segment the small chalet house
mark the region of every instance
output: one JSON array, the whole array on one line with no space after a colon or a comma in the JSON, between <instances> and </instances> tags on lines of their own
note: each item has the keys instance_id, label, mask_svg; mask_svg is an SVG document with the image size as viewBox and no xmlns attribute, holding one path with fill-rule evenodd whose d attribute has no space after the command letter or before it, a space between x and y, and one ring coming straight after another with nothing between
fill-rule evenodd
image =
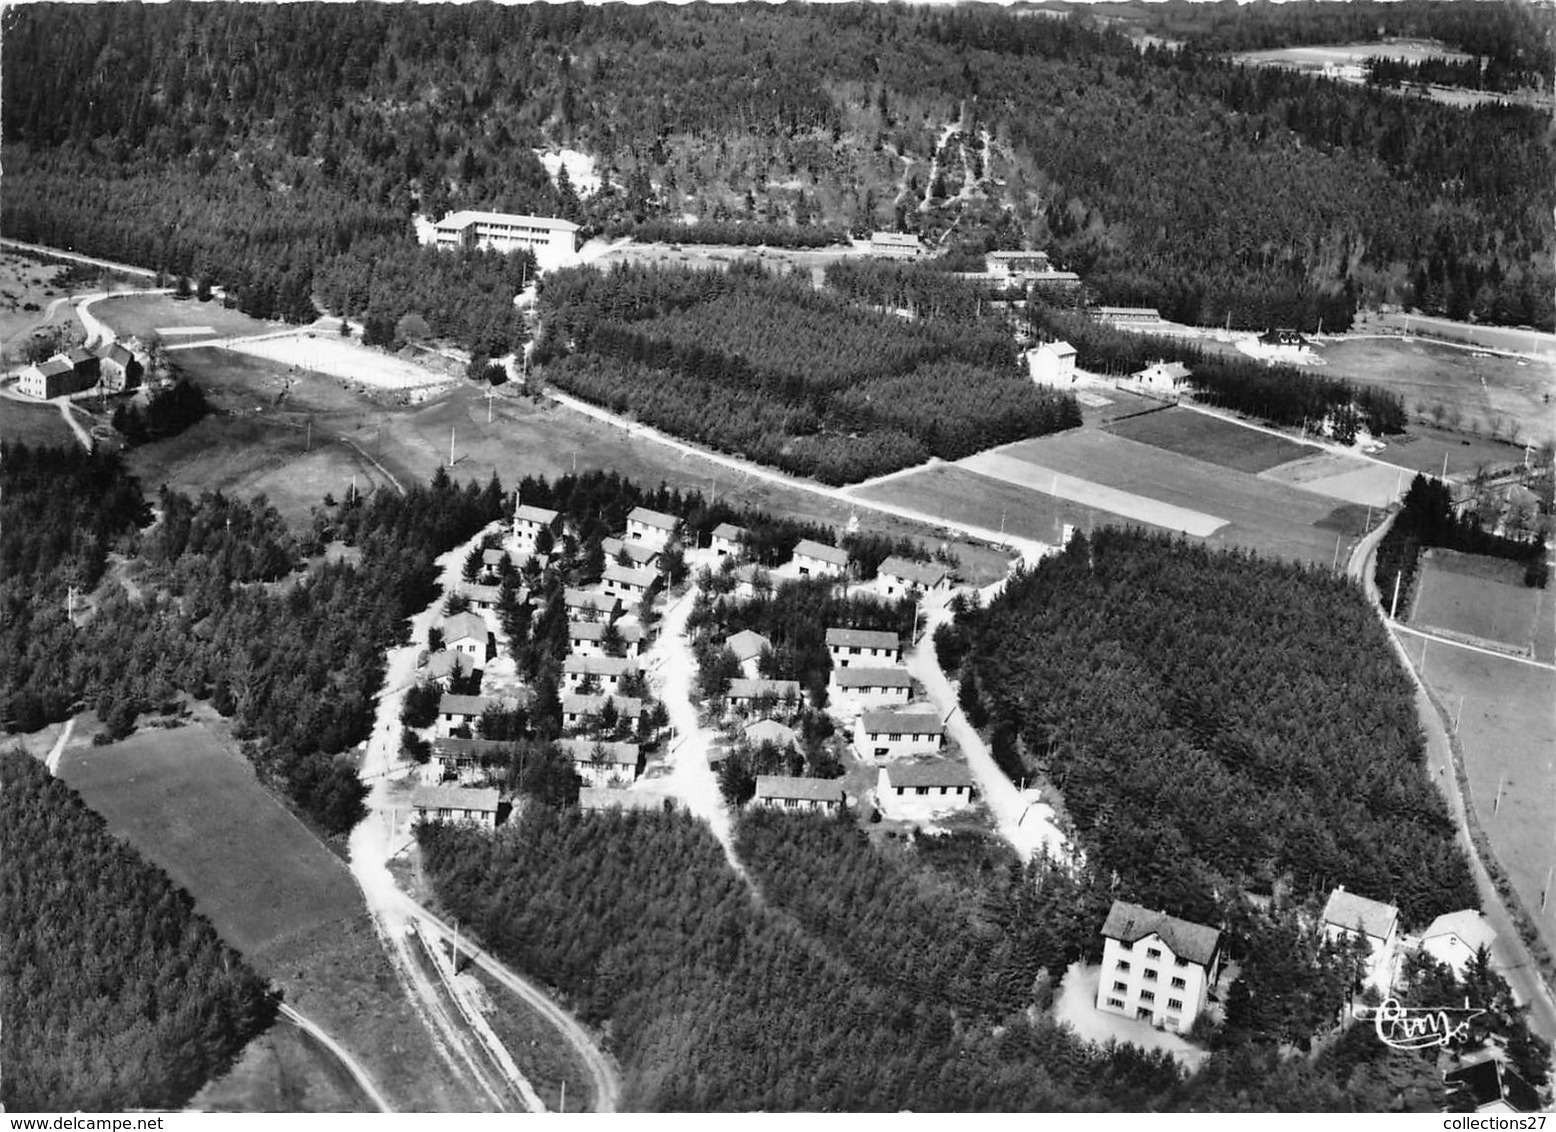
<instances>
[{"instance_id":1,"label":"small chalet house","mask_svg":"<svg viewBox=\"0 0 1556 1132\"><path fill-rule=\"evenodd\" d=\"M763 719L747 726L744 730L744 738L754 747L760 747L764 742L770 743L781 750L785 750L795 746L798 738L797 733L790 727L771 719Z\"/></svg>"},{"instance_id":2,"label":"small chalet house","mask_svg":"<svg viewBox=\"0 0 1556 1132\"><path fill-rule=\"evenodd\" d=\"M807 539L799 541L793 552L793 560L799 577L837 577L845 574L848 563L848 554L843 550Z\"/></svg>"},{"instance_id":3,"label":"small chalet house","mask_svg":"<svg viewBox=\"0 0 1556 1132\"><path fill-rule=\"evenodd\" d=\"M423 677L426 681L446 688L454 678L467 679L473 675L476 666L473 657L467 653L444 649L431 654L427 659Z\"/></svg>"},{"instance_id":4,"label":"small chalet house","mask_svg":"<svg viewBox=\"0 0 1556 1132\"><path fill-rule=\"evenodd\" d=\"M881 760L899 759L906 756L936 754L942 748L943 724L937 711L880 709L864 712L855 730L855 745L861 758Z\"/></svg>"},{"instance_id":5,"label":"small chalet house","mask_svg":"<svg viewBox=\"0 0 1556 1132\"><path fill-rule=\"evenodd\" d=\"M751 630L744 630L729 637L726 644L741 664L744 674L749 678L755 678L758 674L758 663L762 654L771 651L771 642L765 637Z\"/></svg>"},{"instance_id":6,"label":"small chalet house","mask_svg":"<svg viewBox=\"0 0 1556 1132\"><path fill-rule=\"evenodd\" d=\"M755 807L830 813L837 812L842 808L845 798L841 780L766 775L757 777L756 790L751 802Z\"/></svg>"},{"instance_id":7,"label":"small chalet house","mask_svg":"<svg viewBox=\"0 0 1556 1132\"><path fill-rule=\"evenodd\" d=\"M470 788L455 786L423 785L415 788L411 797L416 822L444 822L473 824L489 829L496 827L501 793L495 788Z\"/></svg>"},{"instance_id":8,"label":"small chalet house","mask_svg":"<svg viewBox=\"0 0 1556 1132\"><path fill-rule=\"evenodd\" d=\"M846 700L861 708L901 706L908 704L911 693L911 678L906 670L899 668L873 668L850 667L832 669L827 691L834 700Z\"/></svg>"},{"instance_id":9,"label":"small chalet house","mask_svg":"<svg viewBox=\"0 0 1556 1132\"><path fill-rule=\"evenodd\" d=\"M727 698L730 708L737 711L751 711L759 699L770 699L776 703L787 703L799 705L801 693L800 684L793 680L755 679L733 679L730 684Z\"/></svg>"},{"instance_id":10,"label":"small chalet house","mask_svg":"<svg viewBox=\"0 0 1556 1132\"><path fill-rule=\"evenodd\" d=\"M577 621L569 622L568 631L570 653L581 656L604 655L603 640L607 626L604 622ZM643 633L641 626L631 623L624 623L617 626L618 635L623 643L625 656L632 657L639 655Z\"/></svg>"},{"instance_id":11,"label":"small chalet house","mask_svg":"<svg viewBox=\"0 0 1556 1132\"><path fill-rule=\"evenodd\" d=\"M574 771L588 786L601 787L630 784L640 775L643 765L642 750L636 742L607 742L576 738L560 740L558 745L572 763Z\"/></svg>"},{"instance_id":12,"label":"small chalet house","mask_svg":"<svg viewBox=\"0 0 1556 1132\"><path fill-rule=\"evenodd\" d=\"M625 602L636 602L641 600L658 576L654 570L629 568L610 560L604 569L602 581L602 587L607 594L612 594L620 598Z\"/></svg>"},{"instance_id":13,"label":"small chalet house","mask_svg":"<svg viewBox=\"0 0 1556 1132\"><path fill-rule=\"evenodd\" d=\"M450 738L435 739L432 744L432 756L427 769L433 781L456 779L462 782L474 777L481 768L483 759L497 759L512 749L513 743L495 740Z\"/></svg>"},{"instance_id":14,"label":"small chalet house","mask_svg":"<svg viewBox=\"0 0 1556 1132\"><path fill-rule=\"evenodd\" d=\"M638 698L598 694L594 695L569 695L562 697L562 713L564 729L577 730L592 726L592 721L597 720L608 702L613 705L619 719L629 720L635 727L642 713L642 701Z\"/></svg>"},{"instance_id":15,"label":"small chalet house","mask_svg":"<svg viewBox=\"0 0 1556 1132\"><path fill-rule=\"evenodd\" d=\"M663 548L678 530L680 522L678 518L643 507L636 507L629 514L627 520L627 540Z\"/></svg>"},{"instance_id":16,"label":"small chalet house","mask_svg":"<svg viewBox=\"0 0 1556 1132\"><path fill-rule=\"evenodd\" d=\"M450 738L458 727L474 729L488 706L493 702L481 696L457 695L445 693L440 697L436 722L436 735L440 738Z\"/></svg>"},{"instance_id":17,"label":"small chalet house","mask_svg":"<svg viewBox=\"0 0 1556 1132\"><path fill-rule=\"evenodd\" d=\"M623 678L638 672L639 667L635 658L619 658L600 655L587 656L569 655L563 663L563 689L569 692L576 692L585 681L593 676L602 692L613 693L618 689Z\"/></svg>"},{"instance_id":18,"label":"small chalet house","mask_svg":"<svg viewBox=\"0 0 1556 1132\"><path fill-rule=\"evenodd\" d=\"M612 536L601 540L602 551L607 562L617 562L624 555L635 569L657 569L661 549L656 545L636 542Z\"/></svg>"},{"instance_id":19,"label":"small chalet house","mask_svg":"<svg viewBox=\"0 0 1556 1132\"><path fill-rule=\"evenodd\" d=\"M1180 362L1171 362L1159 361L1132 375L1131 381L1144 391L1161 396L1176 396L1181 385L1187 381L1190 373L1189 369Z\"/></svg>"},{"instance_id":20,"label":"small chalet house","mask_svg":"<svg viewBox=\"0 0 1556 1132\"><path fill-rule=\"evenodd\" d=\"M446 650L467 654L479 666L484 665L489 655L490 632L483 618L478 613L464 612L448 618L443 625L444 646Z\"/></svg>"},{"instance_id":21,"label":"small chalet house","mask_svg":"<svg viewBox=\"0 0 1556 1132\"><path fill-rule=\"evenodd\" d=\"M120 393L132 390L139 386L144 370L143 365L127 347L115 341L100 355L101 385L106 393Z\"/></svg>"},{"instance_id":22,"label":"small chalet house","mask_svg":"<svg viewBox=\"0 0 1556 1132\"><path fill-rule=\"evenodd\" d=\"M971 805L974 795L974 787L968 770L962 763L947 759L933 758L890 764L880 769L877 780L876 803L883 815L896 820L925 820Z\"/></svg>"},{"instance_id":23,"label":"small chalet house","mask_svg":"<svg viewBox=\"0 0 1556 1132\"><path fill-rule=\"evenodd\" d=\"M1450 1111L1485 1113L1537 1113L1542 1111L1542 1102L1536 1090L1514 1071L1504 1065L1493 1056L1444 1074L1444 1083L1449 1094Z\"/></svg>"},{"instance_id":24,"label":"small chalet house","mask_svg":"<svg viewBox=\"0 0 1556 1132\"><path fill-rule=\"evenodd\" d=\"M1489 953L1498 936L1484 915L1479 910L1467 909L1438 916L1420 936L1420 948L1437 962L1449 966L1459 978L1463 978L1468 967L1480 948L1485 947Z\"/></svg>"},{"instance_id":25,"label":"small chalet house","mask_svg":"<svg viewBox=\"0 0 1556 1132\"><path fill-rule=\"evenodd\" d=\"M525 552L533 552L539 532L543 529L550 530L554 536L557 526L559 515L558 511L527 505L518 504L515 509L513 524L513 535L515 540Z\"/></svg>"},{"instance_id":26,"label":"small chalet house","mask_svg":"<svg viewBox=\"0 0 1556 1132\"><path fill-rule=\"evenodd\" d=\"M1395 962L1400 941L1399 913L1396 907L1347 892L1343 886L1339 886L1331 894L1324 909L1322 921L1325 938L1333 942L1348 938L1360 939L1367 944L1369 951L1363 981L1386 995L1392 987Z\"/></svg>"},{"instance_id":27,"label":"small chalet house","mask_svg":"<svg viewBox=\"0 0 1556 1132\"><path fill-rule=\"evenodd\" d=\"M1104 948L1097 1004L1097 1009L1145 1021L1178 1033L1187 1033L1204 1007L1210 990L1218 980L1224 956L1218 929L1183 920L1124 901L1114 901L1103 927Z\"/></svg>"},{"instance_id":28,"label":"small chalet house","mask_svg":"<svg viewBox=\"0 0 1556 1132\"><path fill-rule=\"evenodd\" d=\"M508 560L507 552L500 548L485 548L482 553L482 570L489 575L497 576L501 574L504 562Z\"/></svg>"},{"instance_id":29,"label":"small chalet house","mask_svg":"<svg viewBox=\"0 0 1556 1132\"><path fill-rule=\"evenodd\" d=\"M614 619L620 608L619 598L614 595L588 590L569 588L564 590L564 603L569 621L583 621L602 622Z\"/></svg>"},{"instance_id":30,"label":"small chalet house","mask_svg":"<svg viewBox=\"0 0 1556 1132\"><path fill-rule=\"evenodd\" d=\"M1030 376L1034 384L1066 387L1074 384L1076 380L1076 349L1067 342L1059 341L1040 345L1027 351L1026 356Z\"/></svg>"},{"instance_id":31,"label":"small chalet house","mask_svg":"<svg viewBox=\"0 0 1556 1132\"><path fill-rule=\"evenodd\" d=\"M738 556L743 553L749 534L746 529L727 522L714 527L711 538L711 546L717 556Z\"/></svg>"},{"instance_id":32,"label":"small chalet house","mask_svg":"<svg viewBox=\"0 0 1556 1132\"><path fill-rule=\"evenodd\" d=\"M948 570L938 563L921 563L894 556L886 559L879 568L877 575L886 598L895 598L925 591L942 592L949 589L950 578Z\"/></svg>"},{"instance_id":33,"label":"small chalet house","mask_svg":"<svg viewBox=\"0 0 1556 1132\"><path fill-rule=\"evenodd\" d=\"M458 592L468 600L471 609L477 611L496 611L500 602L501 586L461 582L458 587Z\"/></svg>"},{"instance_id":34,"label":"small chalet house","mask_svg":"<svg viewBox=\"0 0 1556 1132\"><path fill-rule=\"evenodd\" d=\"M865 663L873 666L894 665L901 662L901 645L897 634L892 632L838 628L827 628L824 640L835 670Z\"/></svg>"}]
</instances>

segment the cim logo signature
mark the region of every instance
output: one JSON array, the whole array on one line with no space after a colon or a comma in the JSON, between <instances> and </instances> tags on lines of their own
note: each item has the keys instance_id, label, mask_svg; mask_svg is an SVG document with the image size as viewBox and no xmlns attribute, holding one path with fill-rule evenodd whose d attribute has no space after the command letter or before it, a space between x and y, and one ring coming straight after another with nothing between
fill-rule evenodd
<instances>
[{"instance_id":1,"label":"cim logo signature","mask_svg":"<svg viewBox=\"0 0 1556 1132\"><path fill-rule=\"evenodd\" d=\"M1470 1021L1486 1012L1481 1009L1470 1008L1467 998L1464 1007L1405 1007L1391 996L1377 1007L1353 1006L1353 1017L1360 1021L1372 1021L1379 1040L1392 1048L1409 1050L1448 1045L1469 1040Z\"/></svg>"}]
</instances>

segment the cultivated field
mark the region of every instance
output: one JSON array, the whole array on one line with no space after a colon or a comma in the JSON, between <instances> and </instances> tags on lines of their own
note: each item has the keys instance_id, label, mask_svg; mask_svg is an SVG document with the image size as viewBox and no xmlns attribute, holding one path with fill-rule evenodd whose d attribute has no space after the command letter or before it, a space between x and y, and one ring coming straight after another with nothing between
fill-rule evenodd
<instances>
[{"instance_id":1,"label":"cultivated field","mask_svg":"<svg viewBox=\"0 0 1556 1132\"><path fill-rule=\"evenodd\" d=\"M1336 500L1381 508L1395 502L1409 485L1412 477L1402 469L1344 454L1323 452L1277 466L1260 473L1260 477L1275 482L1283 483Z\"/></svg>"},{"instance_id":2,"label":"cultivated field","mask_svg":"<svg viewBox=\"0 0 1556 1132\"><path fill-rule=\"evenodd\" d=\"M270 333L287 329L284 323L254 319L217 301L201 302L193 298L180 300L166 294L137 296L114 296L92 304L91 312L121 338L133 336L143 338L153 332L162 336L165 344L170 346L216 339Z\"/></svg>"},{"instance_id":3,"label":"cultivated field","mask_svg":"<svg viewBox=\"0 0 1556 1132\"><path fill-rule=\"evenodd\" d=\"M1176 407L1135 417L1111 425L1108 431L1126 439L1242 472L1257 473L1303 457L1318 454L1320 449L1189 409Z\"/></svg>"},{"instance_id":4,"label":"cultivated field","mask_svg":"<svg viewBox=\"0 0 1556 1132\"><path fill-rule=\"evenodd\" d=\"M1490 647L1505 647L1546 662L1556 661L1552 653L1553 621L1546 598L1547 591L1522 585L1523 567L1505 560L1438 549L1426 551L1409 623L1423 629L1434 629Z\"/></svg>"},{"instance_id":5,"label":"cultivated field","mask_svg":"<svg viewBox=\"0 0 1556 1132\"><path fill-rule=\"evenodd\" d=\"M368 348L353 340L348 341L334 334L317 331L301 331L293 335L231 344L229 350L275 362L282 366L390 390L405 390L446 384L451 380L447 375L428 369L385 352Z\"/></svg>"}]
</instances>

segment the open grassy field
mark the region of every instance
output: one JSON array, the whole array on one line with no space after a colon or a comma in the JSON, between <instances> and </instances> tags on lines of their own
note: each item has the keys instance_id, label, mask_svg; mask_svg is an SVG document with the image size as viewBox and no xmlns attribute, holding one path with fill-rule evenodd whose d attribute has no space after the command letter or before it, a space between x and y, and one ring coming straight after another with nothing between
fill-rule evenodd
<instances>
[{"instance_id":1,"label":"open grassy field","mask_svg":"<svg viewBox=\"0 0 1556 1132\"><path fill-rule=\"evenodd\" d=\"M1459 736L1476 807L1496 854L1525 905L1549 941L1556 942L1556 898L1549 899L1542 914L1539 904L1549 871L1556 863L1556 729L1552 720L1552 704L1556 702L1556 672L1402 633L1399 639L1450 718L1459 715Z\"/></svg>"},{"instance_id":2,"label":"open grassy field","mask_svg":"<svg viewBox=\"0 0 1556 1132\"><path fill-rule=\"evenodd\" d=\"M247 1045L235 1065L223 1076L208 1083L189 1103L190 1110L217 1112L373 1112L372 1105L343 1066L307 1032L283 1018Z\"/></svg>"},{"instance_id":3,"label":"open grassy field","mask_svg":"<svg viewBox=\"0 0 1556 1132\"><path fill-rule=\"evenodd\" d=\"M1320 452L1260 472L1260 478L1289 485L1339 501L1384 508L1397 501L1409 486L1412 476L1402 469L1343 453Z\"/></svg>"},{"instance_id":4,"label":"open grassy field","mask_svg":"<svg viewBox=\"0 0 1556 1132\"><path fill-rule=\"evenodd\" d=\"M0 440L13 443L21 442L34 446L43 445L72 446L78 443L74 433L62 418L59 409L51 404L26 403L0 398Z\"/></svg>"},{"instance_id":5,"label":"open grassy field","mask_svg":"<svg viewBox=\"0 0 1556 1132\"><path fill-rule=\"evenodd\" d=\"M389 353L365 347L355 340L344 340L337 334L315 331L301 331L295 334L234 344L231 349L236 352L276 362L289 369L294 367L312 373L391 390L403 390L447 383L451 379L447 374L427 369Z\"/></svg>"},{"instance_id":6,"label":"open grassy field","mask_svg":"<svg viewBox=\"0 0 1556 1132\"><path fill-rule=\"evenodd\" d=\"M1189 409L1174 407L1159 412L1133 417L1110 426L1108 431L1123 438L1242 472L1258 473L1299 458L1320 453L1320 449Z\"/></svg>"},{"instance_id":7,"label":"open grassy field","mask_svg":"<svg viewBox=\"0 0 1556 1132\"><path fill-rule=\"evenodd\" d=\"M1423 629L1435 629L1493 647L1501 645L1546 662L1556 661L1551 654L1551 618L1544 590L1526 587L1522 583L1523 569L1512 562L1440 549L1426 550L1409 623Z\"/></svg>"},{"instance_id":8,"label":"open grassy field","mask_svg":"<svg viewBox=\"0 0 1556 1132\"><path fill-rule=\"evenodd\" d=\"M1445 464L1450 478L1473 474L1479 468L1503 468L1521 464L1524 458L1523 448L1487 438L1421 424L1413 424L1403 436L1386 438L1384 449L1375 455L1379 459L1405 469L1408 481L1411 472L1422 472L1434 476L1442 475Z\"/></svg>"},{"instance_id":9,"label":"open grassy field","mask_svg":"<svg viewBox=\"0 0 1556 1132\"><path fill-rule=\"evenodd\" d=\"M234 309L226 308L218 301L201 302L193 298L180 300L166 294L136 296L115 296L93 304L92 313L122 338L132 336L144 338L150 332L160 333L166 346L223 338L254 335L288 329L285 323L254 319ZM199 331L195 333L176 333L180 331Z\"/></svg>"}]
</instances>

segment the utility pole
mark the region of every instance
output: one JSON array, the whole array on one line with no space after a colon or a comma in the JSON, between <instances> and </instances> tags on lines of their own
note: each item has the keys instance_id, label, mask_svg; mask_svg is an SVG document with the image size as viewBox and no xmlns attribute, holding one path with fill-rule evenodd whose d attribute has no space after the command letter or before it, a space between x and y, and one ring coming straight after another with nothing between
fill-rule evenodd
<instances>
[{"instance_id":1,"label":"utility pole","mask_svg":"<svg viewBox=\"0 0 1556 1132\"><path fill-rule=\"evenodd\" d=\"M1461 693L1461 698L1459 706L1454 718L1453 732L1456 736L1459 729L1459 725L1465 700L1465 696Z\"/></svg>"},{"instance_id":2,"label":"utility pole","mask_svg":"<svg viewBox=\"0 0 1556 1132\"><path fill-rule=\"evenodd\" d=\"M311 415L307 420L307 428L305 444L305 451L311 452Z\"/></svg>"},{"instance_id":3,"label":"utility pole","mask_svg":"<svg viewBox=\"0 0 1556 1132\"><path fill-rule=\"evenodd\" d=\"M1397 621L1397 605L1402 574L1397 572L1393 596L1391 605L1390 620Z\"/></svg>"},{"instance_id":4,"label":"utility pole","mask_svg":"<svg viewBox=\"0 0 1556 1132\"><path fill-rule=\"evenodd\" d=\"M1500 800L1505 780L1505 771L1499 777L1494 803L1493 812L1494 815L1499 812Z\"/></svg>"},{"instance_id":5,"label":"utility pole","mask_svg":"<svg viewBox=\"0 0 1556 1132\"><path fill-rule=\"evenodd\" d=\"M1332 564L1332 571L1338 571L1338 557L1341 545L1342 535L1337 535L1337 539Z\"/></svg>"},{"instance_id":6,"label":"utility pole","mask_svg":"<svg viewBox=\"0 0 1556 1132\"><path fill-rule=\"evenodd\" d=\"M451 426L450 452L449 463L449 468L452 469L455 461L455 426Z\"/></svg>"}]
</instances>

